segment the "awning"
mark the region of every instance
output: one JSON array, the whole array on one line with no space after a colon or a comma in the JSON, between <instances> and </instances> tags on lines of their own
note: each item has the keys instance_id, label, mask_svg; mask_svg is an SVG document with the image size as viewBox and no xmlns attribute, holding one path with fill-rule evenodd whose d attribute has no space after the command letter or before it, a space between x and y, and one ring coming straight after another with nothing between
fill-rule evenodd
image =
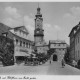
<instances>
[{"instance_id":1,"label":"awning","mask_svg":"<svg viewBox=\"0 0 80 80\"><path fill-rule=\"evenodd\" d=\"M23 52L17 52L16 51L15 56L30 56L30 54Z\"/></svg>"}]
</instances>

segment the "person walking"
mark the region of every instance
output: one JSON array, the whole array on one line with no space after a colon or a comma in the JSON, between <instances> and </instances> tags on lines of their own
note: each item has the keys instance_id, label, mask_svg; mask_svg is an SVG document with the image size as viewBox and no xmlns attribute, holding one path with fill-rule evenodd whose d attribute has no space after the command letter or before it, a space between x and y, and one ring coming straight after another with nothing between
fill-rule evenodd
<instances>
[{"instance_id":1,"label":"person walking","mask_svg":"<svg viewBox=\"0 0 80 80\"><path fill-rule=\"evenodd\" d=\"M64 68L65 64L64 59L62 59L61 64L62 64L62 68Z\"/></svg>"},{"instance_id":2,"label":"person walking","mask_svg":"<svg viewBox=\"0 0 80 80\"><path fill-rule=\"evenodd\" d=\"M50 59L49 63L51 64L51 56Z\"/></svg>"},{"instance_id":3,"label":"person walking","mask_svg":"<svg viewBox=\"0 0 80 80\"><path fill-rule=\"evenodd\" d=\"M51 65L51 61L50 59L50 63Z\"/></svg>"}]
</instances>

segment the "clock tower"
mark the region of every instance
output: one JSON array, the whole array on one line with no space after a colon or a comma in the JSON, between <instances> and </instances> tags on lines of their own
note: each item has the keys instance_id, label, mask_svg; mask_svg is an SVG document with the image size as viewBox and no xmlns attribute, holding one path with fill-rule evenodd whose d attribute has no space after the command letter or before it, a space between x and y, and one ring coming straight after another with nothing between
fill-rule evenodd
<instances>
[{"instance_id":1,"label":"clock tower","mask_svg":"<svg viewBox=\"0 0 80 80\"><path fill-rule=\"evenodd\" d=\"M35 16L35 24L34 37L35 44L40 43L38 42L43 42L44 33L43 26L43 21L42 14L40 12L40 8L38 6L37 10L37 14Z\"/></svg>"}]
</instances>

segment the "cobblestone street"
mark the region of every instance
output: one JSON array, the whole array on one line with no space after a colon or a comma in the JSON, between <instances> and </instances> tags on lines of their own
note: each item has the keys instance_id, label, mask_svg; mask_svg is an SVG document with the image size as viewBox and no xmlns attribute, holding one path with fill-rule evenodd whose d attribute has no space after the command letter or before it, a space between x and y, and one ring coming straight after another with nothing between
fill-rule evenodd
<instances>
[{"instance_id":1,"label":"cobblestone street","mask_svg":"<svg viewBox=\"0 0 80 80\"><path fill-rule=\"evenodd\" d=\"M9 66L5 67L1 67L0 70L0 74L3 75L1 74L6 75L6 74L9 75L7 74L11 75L15 75L18 74L16 75L20 74L27 75L25 74L30 75L80 75L80 70L70 66L66 64L64 68L61 67L61 63L59 62L52 62L50 65L49 61L45 63L46 64L35 66L24 66L23 64L19 65Z\"/></svg>"}]
</instances>

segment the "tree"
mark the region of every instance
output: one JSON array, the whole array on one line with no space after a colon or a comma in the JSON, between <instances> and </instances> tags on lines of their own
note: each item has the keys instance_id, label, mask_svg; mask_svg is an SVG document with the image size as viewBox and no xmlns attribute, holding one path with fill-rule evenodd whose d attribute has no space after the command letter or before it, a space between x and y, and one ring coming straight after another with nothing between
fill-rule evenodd
<instances>
[{"instance_id":1,"label":"tree","mask_svg":"<svg viewBox=\"0 0 80 80\"><path fill-rule=\"evenodd\" d=\"M0 60L4 63L2 64L6 66L9 65L13 65L14 63L14 45L13 40L10 39L6 37L2 36L0 36Z\"/></svg>"},{"instance_id":2,"label":"tree","mask_svg":"<svg viewBox=\"0 0 80 80\"><path fill-rule=\"evenodd\" d=\"M49 49L47 53L47 54L49 57L50 59L51 55L55 52L55 49Z\"/></svg>"}]
</instances>

